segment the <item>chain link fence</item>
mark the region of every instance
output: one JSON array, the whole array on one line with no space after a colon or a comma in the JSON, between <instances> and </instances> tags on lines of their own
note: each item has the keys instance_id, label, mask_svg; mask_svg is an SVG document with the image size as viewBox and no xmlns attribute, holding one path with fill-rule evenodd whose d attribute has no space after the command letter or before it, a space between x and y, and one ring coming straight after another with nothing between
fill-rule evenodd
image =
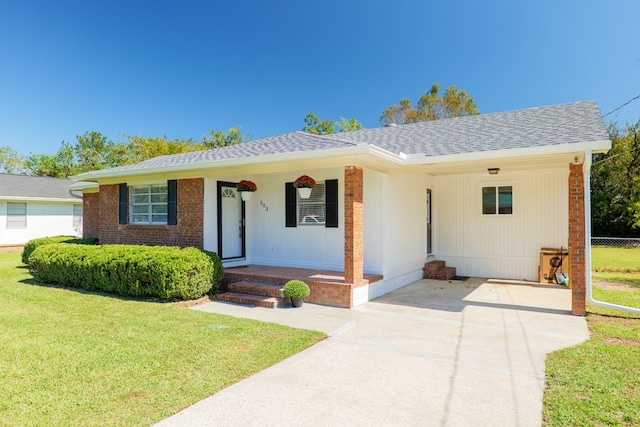
<instances>
[{"instance_id":1,"label":"chain link fence","mask_svg":"<svg viewBox=\"0 0 640 427\"><path fill-rule=\"evenodd\" d=\"M610 247L631 248L640 248L640 238L629 238L607 237L591 237L591 246L606 246Z\"/></svg>"}]
</instances>

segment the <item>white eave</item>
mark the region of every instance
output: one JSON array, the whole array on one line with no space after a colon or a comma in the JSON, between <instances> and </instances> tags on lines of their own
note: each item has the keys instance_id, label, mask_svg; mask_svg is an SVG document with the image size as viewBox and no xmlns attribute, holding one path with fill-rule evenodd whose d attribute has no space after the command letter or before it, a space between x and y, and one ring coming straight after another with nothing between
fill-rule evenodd
<instances>
[{"instance_id":1,"label":"white eave","mask_svg":"<svg viewBox=\"0 0 640 427\"><path fill-rule=\"evenodd\" d=\"M38 197L18 196L0 196L0 200L14 201L33 202L45 202L66 203L79 203L77 199L69 198Z\"/></svg>"},{"instance_id":2,"label":"white eave","mask_svg":"<svg viewBox=\"0 0 640 427\"><path fill-rule=\"evenodd\" d=\"M66 188L73 190L95 189L96 183L92 187L88 181L96 181L104 179L139 176L155 174L165 174L180 173L208 169L226 169L253 165L298 162L305 160L310 161L318 161L322 159L326 159L350 157L357 163L357 159L367 158L371 160L384 163L386 169L401 169L408 166L433 165L485 161L543 156L564 155L572 153L583 153L589 150L593 152L607 152L611 147L611 142L607 140L591 142L553 145L463 153L438 156L427 156L423 153L406 154L404 153L396 154L373 145L367 144L336 148L262 155L164 166L134 169L124 169L98 171L71 177L72 181L81 181Z\"/></svg>"}]
</instances>

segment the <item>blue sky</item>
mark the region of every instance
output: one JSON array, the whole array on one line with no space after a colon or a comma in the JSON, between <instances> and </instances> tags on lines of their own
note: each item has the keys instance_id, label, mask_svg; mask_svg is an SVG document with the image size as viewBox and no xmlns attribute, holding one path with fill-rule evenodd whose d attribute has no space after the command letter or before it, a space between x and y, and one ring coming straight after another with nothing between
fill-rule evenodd
<instances>
[{"instance_id":1,"label":"blue sky","mask_svg":"<svg viewBox=\"0 0 640 427\"><path fill-rule=\"evenodd\" d=\"M640 4L637 0L493 1L333 1L194 1L61 1L4 0L0 8L0 146L10 146L21 154L57 152L62 140L74 143L76 135L96 129L117 143L126 135L199 139L211 129L222 130L238 125L254 139L301 129L307 112L313 111L322 119L357 118L368 128L377 126L381 110L405 97L415 100L436 81L444 88L452 84L474 96L480 111L486 113L594 99L604 115L640 93ZM640 120L640 99L605 119L623 122Z\"/></svg>"}]
</instances>

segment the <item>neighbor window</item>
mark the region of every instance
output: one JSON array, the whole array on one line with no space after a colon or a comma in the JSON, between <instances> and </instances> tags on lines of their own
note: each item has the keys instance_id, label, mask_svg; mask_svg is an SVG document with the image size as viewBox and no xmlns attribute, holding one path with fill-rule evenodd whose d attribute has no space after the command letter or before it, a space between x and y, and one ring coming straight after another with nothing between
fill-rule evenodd
<instances>
[{"instance_id":1,"label":"neighbor window","mask_svg":"<svg viewBox=\"0 0 640 427\"><path fill-rule=\"evenodd\" d=\"M512 186L494 186L490 187L482 187L482 213L486 215L492 215L499 214L497 215L513 214L513 207Z\"/></svg>"},{"instance_id":2,"label":"neighbor window","mask_svg":"<svg viewBox=\"0 0 640 427\"><path fill-rule=\"evenodd\" d=\"M74 204L73 207L73 226L74 230L78 231L82 231L83 210L83 206L79 204Z\"/></svg>"},{"instance_id":3,"label":"neighbor window","mask_svg":"<svg viewBox=\"0 0 640 427\"><path fill-rule=\"evenodd\" d=\"M325 183L317 183L316 187L313 188L310 197L306 199L298 198L298 221L299 225L313 225L320 224L324 225L326 221L325 204Z\"/></svg>"},{"instance_id":4,"label":"neighbor window","mask_svg":"<svg viewBox=\"0 0 640 427\"><path fill-rule=\"evenodd\" d=\"M26 203L17 203L7 202L7 228L27 228L27 207Z\"/></svg>"},{"instance_id":5,"label":"neighbor window","mask_svg":"<svg viewBox=\"0 0 640 427\"><path fill-rule=\"evenodd\" d=\"M135 186L129 187L129 192L130 224L167 224L168 212L167 206L168 196L168 188L166 184L157 185Z\"/></svg>"}]
</instances>

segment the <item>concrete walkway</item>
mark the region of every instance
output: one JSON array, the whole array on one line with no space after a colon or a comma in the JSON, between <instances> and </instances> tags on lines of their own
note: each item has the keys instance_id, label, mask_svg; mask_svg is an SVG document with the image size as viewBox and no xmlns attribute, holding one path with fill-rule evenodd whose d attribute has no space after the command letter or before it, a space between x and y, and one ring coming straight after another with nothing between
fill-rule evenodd
<instances>
[{"instance_id":1,"label":"concrete walkway","mask_svg":"<svg viewBox=\"0 0 640 427\"><path fill-rule=\"evenodd\" d=\"M286 423L302 426L386 426L391 425L426 426L540 426L545 375L544 368L545 355L557 349L580 343L588 338L585 318L570 316L571 295L569 290L556 286L470 279L464 282L450 282L422 280L352 310L308 304L299 309L267 309L242 307L216 302L195 307L200 310L256 319L323 331L329 334L330 338L210 397L157 424L163 426L278 426Z\"/></svg>"}]
</instances>

